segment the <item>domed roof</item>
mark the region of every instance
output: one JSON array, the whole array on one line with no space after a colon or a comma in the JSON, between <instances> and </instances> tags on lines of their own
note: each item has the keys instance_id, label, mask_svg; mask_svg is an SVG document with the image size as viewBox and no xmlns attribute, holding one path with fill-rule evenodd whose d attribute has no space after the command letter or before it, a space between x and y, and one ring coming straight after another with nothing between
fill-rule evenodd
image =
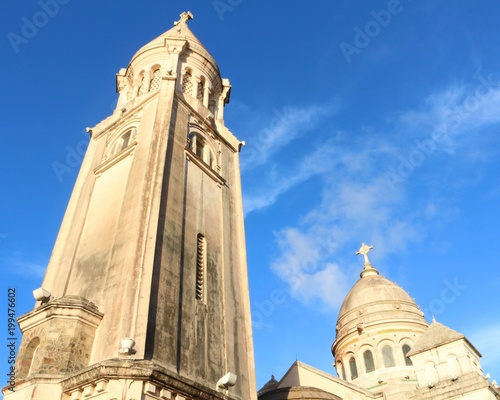
<instances>
[{"instance_id":1,"label":"domed roof","mask_svg":"<svg viewBox=\"0 0 500 400\"><path fill-rule=\"evenodd\" d=\"M365 261L364 268L360 275L361 279L354 285L345 298L339 312L337 322L337 342L358 329L365 329L371 326L376 326L382 323L397 326L404 324L411 324L417 326L421 329L427 326L422 311L406 291L390 280L380 275L377 269L373 268L367 256L368 252L372 247L363 243L361 249L356 253L364 255Z\"/></svg>"},{"instance_id":2,"label":"domed roof","mask_svg":"<svg viewBox=\"0 0 500 400\"><path fill-rule=\"evenodd\" d=\"M365 322L372 323L382 320L405 319L413 319L424 321L423 314L415 302L408 293L395 283L380 275L377 269L374 269L368 258L368 253L374 247L362 243L361 247L355 255L363 255L364 259L364 268L360 275L361 279L354 285L344 300L339 312L338 319L337 329L361 317Z\"/></svg>"},{"instance_id":3,"label":"domed roof","mask_svg":"<svg viewBox=\"0 0 500 400\"><path fill-rule=\"evenodd\" d=\"M346 314L370 304L386 302L395 303L410 303L416 306L415 301L411 298L407 292L395 283L380 275L368 275L363 277L354 285L345 298L339 312L339 319Z\"/></svg>"}]
</instances>

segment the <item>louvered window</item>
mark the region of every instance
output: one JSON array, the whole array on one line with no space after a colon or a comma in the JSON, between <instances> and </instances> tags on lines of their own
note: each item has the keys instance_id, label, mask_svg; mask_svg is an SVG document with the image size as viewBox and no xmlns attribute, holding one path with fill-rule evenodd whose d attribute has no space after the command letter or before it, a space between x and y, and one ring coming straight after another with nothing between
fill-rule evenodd
<instances>
[{"instance_id":1,"label":"louvered window","mask_svg":"<svg viewBox=\"0 0 500 400\"><path fill-rule=\"evenodd\" d=\"M182 91L183 93L188 95L192 95L193 88L192 77L190 72L188 71L187 70L183 77L182 84Z\"/></svg>"},{"instance_id":2,"label":"louvered window","mask_svg":"<svg viewBox=\"0 0 500 400\"><path fill-rule=\"evenodd\" d=\"M152 91L158 90L160 86L161 80L160 69L156 69L153 73L153 77L151 81L149 90Z\"/></svg>"},{"instance_id":3,"label":"louvered window","mask_svg":"<svg viewBox=\"0 0 500 400\"><path fill-rule=\"evenodd\" d=\"M205 285L206 263L206 239L202 234L198 234L197 239L197 247L196 270L196 299L201 301L205 301Z\"/></svg>"}]
</instances>

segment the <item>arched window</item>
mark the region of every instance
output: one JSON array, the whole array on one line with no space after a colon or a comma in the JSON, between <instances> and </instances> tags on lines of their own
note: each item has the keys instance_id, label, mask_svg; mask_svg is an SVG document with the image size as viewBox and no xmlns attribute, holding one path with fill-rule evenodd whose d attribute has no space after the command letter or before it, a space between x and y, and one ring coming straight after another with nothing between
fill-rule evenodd
<instances>
[{"instance_id":1,"label":"arched window","mask_svg":"<svg viewBox=\"0 0 500 400\"><path fill-rule=\"evenodd\" d=\"M20 363L20 368L19 375L24 377L28 376L32 373L33 361L35 357L40 343L40 340L37 336L30 341L23 354L19 361Z\"/></svg>"},{"instance_id":2,"label":"arched window","mask_svg":"<svg viewBox=\"0 0 500 400\"><path fill-rule=\"evenodd\" d=\"M150 83L149 91L154 91L159 89L161 81L161 78L160 69L158 68L154 70L152 79Z\"/></svg>"},{"instance_id":3,"label":"arched window","mask_svg":"<svg viewBox=\"0 0 500 400\"><path fill-rule=\"evenodd\" d=\"M411 349L411 348L408 344L404 344L402 347L403 354L405 359L405 365L408 366L412 366L413 364L411 360L407 355Z\"/></svg>"},{"instance_id":4,"label":"arched window","mask_svg":"<svg viewBox=\"0 0 500 400\"><path fill-rule=\"evenodd\" d=\"M382 349L382 354L385 368L386 367L394 367L395 363L393 351L392 347L388 345L384 345Z\"/></svg>"},{"instance_id":5,"label":"arched window","mask_svg":"<svg viewBox=\"0 0 500 400\"><path fill-rule=\"evenodd\" d=\"M192 95L193 87L191 71L190 70L186 70L182 80L182 93L189 95Z\"/></svg>"},{"instance_id":6,"label":"arched window","mask_svg":"<svg viewBox=\"0 0 500 400\"><path fill-rule=\"evenodd\" d=\"M349 360L349 364L351 375L351 380L353 380L357 378L358 376L358 372L355 358L353 357L352 356Z\"/></svg>"},{"instance_id":7,"label":"arched window","mask_svg":"<svg viewBox=\"0 0 500 400\"><path fill-rule=\"evenodd\" d=\"M188 146L192 152L196 154L198 158L205 162L211 169L214 169L216 165L216 161L214 153L210 147L207 143L205 138L200 134L195 133L191 133L188 137Z\"/></svg>"},{"instance_id":8,"label":"arched window","mask_svg":"<svg viewBox=\"0 0 500 400\"><path fill-rule=\"evenodd\" d=\"M367 373L371 372L375 370L373 355L373 353L369 350L365 350L367 351L364 351L363 355L365 366L366 371Z\"/></svg>"},{"instance_id":9,"label":"arched window","mask_svg":"<svg viewBox=\"0 0 500 400\"><path fill-rule=\"evenodd\" d=\"M196 299L203 301L205 300L205 285L206 263L206 240L203 234L197 234L197 248L196 271Z\"/></svg>"},{"instance_id":10,"label":"arched window","mask_svg":"<svg viewBox=\"0 0 500 400\"><path fill-rule=\"evenodd\" d=\"M124 133L116 140L115 141L111 148L109 155L109 157L119 153L130 145L131 142L133 137L133 133L134 129L129 129Z\"/></svg>"}]
</instances>

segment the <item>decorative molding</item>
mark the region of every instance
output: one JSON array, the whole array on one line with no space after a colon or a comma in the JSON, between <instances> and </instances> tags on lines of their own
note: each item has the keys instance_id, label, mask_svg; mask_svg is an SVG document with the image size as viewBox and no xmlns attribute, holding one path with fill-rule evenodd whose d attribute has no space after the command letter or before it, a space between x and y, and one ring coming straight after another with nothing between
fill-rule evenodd
<instances>
[{"instance_id":1,"label":"decorative molding","mask_svg":"<svg viewBox=\"0 0 500 400\"><path fill-rule=\"evenodd\" d=\"M105 161L100 165L93 170L94 174L98 177L105 171L125 158L129 156L133 155L137 142L135 139L127 148L120 152L115 156Z\"/></svg>"},{"instance_id":2,"label":"decorative molding","mask_svg":"<svg viewBox=\"0 0 500 400\"><path fill-rule=\"evenodd\" d=\"M201 169L210 177L221 186L226 186L226 180L221 176L195 154L189 148L185 147L184 149L186 154L187 159L195 164Z\"/></svg>"}]
</instances>

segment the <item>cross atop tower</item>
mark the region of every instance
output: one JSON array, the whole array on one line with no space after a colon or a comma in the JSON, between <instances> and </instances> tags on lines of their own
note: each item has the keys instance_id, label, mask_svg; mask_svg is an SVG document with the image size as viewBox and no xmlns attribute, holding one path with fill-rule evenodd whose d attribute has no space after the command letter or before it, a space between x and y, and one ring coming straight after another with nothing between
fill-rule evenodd
<instances>
[{"instance_id":1,"label":"cross atop tower","mask_svg":"<svg viewBox=\"0 0 500 400\"><path fill-rule=\"evenodd\" d=\"M194 19L193 14L189 11L185 12L184 11L181 15L180 13L180 18L179 20L174 22L174 26L176 26L179 24L186 24L188 20Z\"/></svg>"}]
</instances>

